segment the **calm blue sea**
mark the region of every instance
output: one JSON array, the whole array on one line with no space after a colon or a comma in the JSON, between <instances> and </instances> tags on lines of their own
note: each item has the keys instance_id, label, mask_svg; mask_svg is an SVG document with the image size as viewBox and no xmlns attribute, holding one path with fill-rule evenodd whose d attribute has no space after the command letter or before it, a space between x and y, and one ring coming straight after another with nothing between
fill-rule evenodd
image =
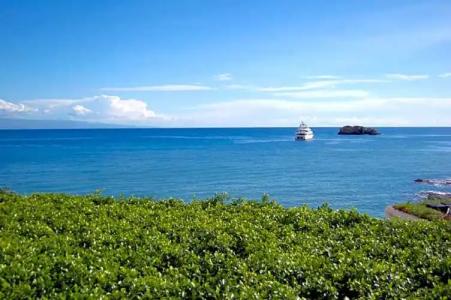
<instances>
[{"instance_id":1,"label":"calm blue sea","mask_svg":"<svg viewBox=\"0 0 451 300\"><path fill-rule=\"evenodd\" d=\"M450 191L450 187L431 186L413 183L415 178L451 178L451 128L380 128L381 136L337 136L338 128L313 128L316 135L315 140L308 142L294 142L293 137L295 128L231 128L225 129L108 129L76 130L0 130L0 185L22 193L41 192L55 192L86 193L101 189L105 194L148 195L159 198L178 197L187 200L212 196L217 192L227 192L233 197L241 196L258 200L265 192L285 206L297 206L305 203L315 207L326 201L334 208L356 208L360 211L379 217L383 216L384 207L391 203L415 198L418 192L428 190Z\"/></svg>"}]
</instances>

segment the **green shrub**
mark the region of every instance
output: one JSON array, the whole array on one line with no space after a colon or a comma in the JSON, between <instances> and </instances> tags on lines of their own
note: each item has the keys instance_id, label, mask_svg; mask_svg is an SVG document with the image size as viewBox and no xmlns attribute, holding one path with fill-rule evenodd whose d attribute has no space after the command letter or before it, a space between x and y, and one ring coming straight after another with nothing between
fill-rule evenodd
<instances>
[{"instance_id":1,"label":"green shrub","mask_svg":"<svg viewBox=\"0 0 451 300\"><path fill-rule=\"evenodd\" d=\"M194 201L188 205L179 200L155 201L150 199L130 198L115 199L97 194L82 196L73 196L62 194L37 194L25 196L0 192L0 299L35 298L189 298L294 299L298 298L321 299L367 298L378 299L401 298L426 299L446 299L451 293L451 231L445 222L422 222L382 221L354 211L333 210L327 204L315 210L307 207L283 208L265 196L262 201L230 200L226 194L217 195L207 201Z\"/></svg>"}]
</instances>

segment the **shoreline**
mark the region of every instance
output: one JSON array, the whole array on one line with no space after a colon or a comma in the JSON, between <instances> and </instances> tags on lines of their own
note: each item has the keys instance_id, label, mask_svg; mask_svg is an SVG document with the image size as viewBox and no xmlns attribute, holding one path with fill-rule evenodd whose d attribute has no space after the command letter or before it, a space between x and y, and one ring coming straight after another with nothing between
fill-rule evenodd
<instances>
[{"instance_id":1,"label":"shoreline","mask_svg":"<svg viewBox=\"0 0 451 300\"><path fill-rule=\"evenodd\" d=\"M409 214L395 208L394 207L393 205L390 205L386 207L384 211L386 220L390 220L396 218L397 218L404 220L415 221L426 220L410 214Z\"/></svg>"}]
</instances>

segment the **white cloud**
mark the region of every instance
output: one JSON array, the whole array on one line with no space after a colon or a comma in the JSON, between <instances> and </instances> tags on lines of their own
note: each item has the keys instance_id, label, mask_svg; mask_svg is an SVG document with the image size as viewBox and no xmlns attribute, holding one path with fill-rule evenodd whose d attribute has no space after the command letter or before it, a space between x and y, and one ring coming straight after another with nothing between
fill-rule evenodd
<instances>
[{"instance_id":1,"label":"white cloud","mask_svg":"<svg viewBox=\"0 0 451 300\"><path fill-rule=\"evenodd\" d=\"M110 87L102 88L101 91L124 92L182 92L203 91L212 90L212 88L208 86L193 84L168 84L166 85L145 86L129 87Z\"/></svg>"},{"instance_id":2,"label":"white cloud","mask_svg":"<svg viewBox=\"0 0 451 300\"><path fill-rule=\"evenodd\" d=\"M149 109L147 104L144 101L132 99L123 100L116 96L103 96L109 103L109 110L105 113L113 118L112 119L120 120L133 121L142 121L151 119L157 116L155 112Z\"/></svg>"},{"instance_id":3,"label":"white cloud","mask_svg":"<svg viewBox=\"0 0 451 300\"><path fill-rule=\"evenodd\" d=\"M149 107L145 101L134 99L123 99L117 96L102 95L77 99L44 99L24 102L20 105L2 100L0 106L2 110L15 111L29 110L27 117L35 119L68 119L117 124L143 126L161 126L178 127L182 126L201 127L225 126L229 127L246 126L295 126L301 119L307 122L312 126L337 126L349 124L356 124L382 126L451 126L451 98L430 98L426 97L404 98L400 97L380 98L369 97L359 98L350 97L345 101L333 98L322 101L305 98L294 99L284 98L242 99L204 104L183 108L169 116L157 113ZM313 90L303 92L325 92ZM337 92L341 90L333 90L328 92ZM83 113L76 114L76 110ZM27 108L22 109L22 105Z\"/></svg>"},{"instance_id":4,"label":"white cloud","mask_svg":"<svg viewBox=\"0 0 451 300\"><path fill-rule=\"evenodd\" d=\"M403 74L385 74L386 78L396 80L402 80L411 81L420 80L424 80L429 78L429 75L421 74L421 75Z\"/></svg>"},{"instance_id":5,"label":"white cloud","mask_svg":"<svg viewBox=\"0 0 451 300\"><path fill-rule=\"evenodd\" d=\"M86 115L93 112L89 109L81 105L78 104L74 106L73 105L72 109L75 115L82 116Z\"/></svg>"},{"instance_id":6,"label":"white cloud","mask_svg":"<svg viewBox=\"0 0 451 300\"><path fill-rule=\"evenodd\" d=\"M27 105L36 109L40 113L35 113L34 117L38 118L53 119L63 119L67 118L95 122L111 123L122 124L141 124L146 125L155 122L166 121L170 119L166 116L158 114L151 110L146 102L138 99L123 99L117 96L104 95L89 97L77 99L43 99L26 101Z\"/></svg>"},{"instance_id":7,"label":"white cloud","mask_svg":"<svg viewBox=\"0 0 451 300\"><path fill-rule=\"evenodd\" d=\"M348 101L333 100L329 101L296 100L276 99L244 99L199 105L185 112L177 117L178 124L182 126L204 126L208 127L221 126L231 127L244 126L295 126L301 119L307 122L312 126L342 126L347 124L383 126L450 126L451 121L448 117L451 113L451 98L421 98L380 98L352 99Z\"/></svg>"},{"instance_id":8,"label":"white cloud","mask_svg":"<svg viewBox=\"0 0 451 300\"><path fill-rule=\"evenodd\" d=\"M368 92L363 90L346 90L324 89L319 90L303 91L283 92L275 93L274 95L279 97L302 98L364 98L368 96Z\"/></svg>"},{"instance_id":9,"label":"white cloud","mask_svg":"<svg viewBox=\"0 0 451 300\"><path fill-rule=\"evenodd\" d=\"M229 81L233 79L232 74L228 73L221 73L223 74L218 74L214 76L214 79L218 81Z\"/></svg>"},{"instance_id":10,"label":"white cloud","mask_svg":"<svg viewBox=\"0 0 451 300\"><path fill-rule=\"evenodd\" d=\"M10 102L0 99L0 112L11 113L17 113L28 112L33 111L33 109L21 103L14 103Z\"/></svg>"},{"instance_id":11,"label":"white cloud","mask_svg":"<svg viewBox=\"0 0 451 300\"><path fill-rule=\"evenodd\" d=\"M447 78L451 77L451 72L447 73L445 73L438 75L440 78Z\"/></svg>"}]
</instances>

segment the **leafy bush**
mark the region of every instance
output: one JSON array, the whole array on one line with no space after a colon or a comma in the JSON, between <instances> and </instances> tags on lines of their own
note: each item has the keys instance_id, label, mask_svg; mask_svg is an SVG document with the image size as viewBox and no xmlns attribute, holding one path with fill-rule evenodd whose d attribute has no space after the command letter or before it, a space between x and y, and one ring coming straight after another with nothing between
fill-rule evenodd
<instances>
[{"instance_id":1,"label":"leafy bush","mask_svg":"<svg viewBox=\"0 0 451 300\"><path fill-rule=\"evenodd\" d=\"M333 210L326 205L316 209L306 207L284 208L265 197L261 202L241 200L230 202L226 195L219 195L207 201L194 201L188 205L179 200L155 201L150 199L132 198L114 199L97 194L82 196L73 196L61 194L36 194L25 196L9 193L0 193L0 298L158 298L294 299L298 298L325 299L363 298L384 299L390 298L445 299L451 294L451 229L445 222L391 222L375 219L355 211Z\"/></svg>"}]
</instances>

